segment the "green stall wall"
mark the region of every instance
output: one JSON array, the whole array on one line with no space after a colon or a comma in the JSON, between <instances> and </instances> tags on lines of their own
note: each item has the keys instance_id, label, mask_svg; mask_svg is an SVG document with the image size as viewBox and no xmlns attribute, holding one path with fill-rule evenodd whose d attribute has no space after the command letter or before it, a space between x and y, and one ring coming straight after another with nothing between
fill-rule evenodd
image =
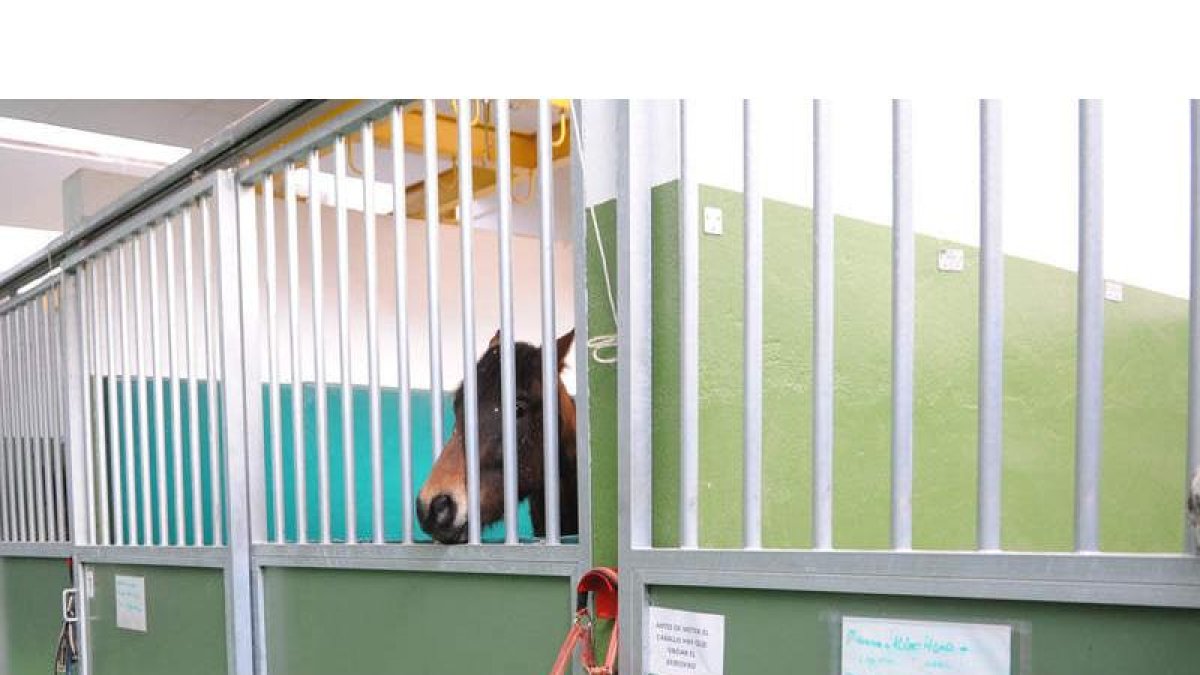
<instances>
[{"instance_id":1,"label":"green stall wall","mask_svg":"<svg viewBox=\"0 0 1200 675\"><path fill-rule=\"evenodd\" d=\"M1105 302L1105 410L1101 513L1103 549L1130 552L1177 552L1181 544L1186 444L1187 301L1126 285L1123 302ZM1010 256L1006 259L1003 544L1009 550L1066 551L1073 547L1075 360L1075 274ZM918 235L914 449L914 544L924 550L972 549L975 545L978 327L978 249ZM890 517L890 228L839 216L835 226L835 369L834 544L841 548L887 548ZM764 546L805 547L810 545L812 231L810 210L767 199L764 210ZM724 235L700 235L700 534L703 547L741 546L742 343L743 257L741 194L702 186L700 205L720 207L724 214ZM653 425L654 542L668 547L677 543L679 416L679 282L676 184L669 183L653 190ZM592 362L589 371L597 559L611 561L615 553L615 519L616 366ZM596 236L588 234L589 323L593 335L612 332ZM610 202L594 209L614 285L616 272L615 209ZM961 274L937 271L938 249L950 245L964 249L966 266Z\"/></svg>"},{"instance_id":2,"label":"green stall wall","mask_svg":"<svg viewBox=\"0 0 1200 675\"><path fill-rule=\"evenodd\" d=\"M343 673L383 673L435 675L458 675L466 673L538 673L548 671L569 624L570 585L567 578L402 572L272 568L265 571L268 655L274 672L296 675Z\"/></svg>"},{"instance_id":3,"label":"green stall wall","mask_svg":"<svg viewBox=\"0 0 1200 675\"><path fill-rule=\"evenodd\" d=\"M61 592L70 584L66 560L10 557L0 559L0 675L23 675L27 673L46 673L52 670L54 654L61 625Z\"/></svg>"},{"instance_id":4,"label":"green stall wall","mask_svg":"<svg viewBox=\"0 0 1200 675\"><path fill-rule=\"evenodd\" d=\"M1027 673L1195 673L1200 614L1194 611L1088 605L666 587L650 589L653 604L726 615L726 673L835 672L836 626L829 621L838 614L1013 622L1018 626L1019 662ZM1103 549L1130 552L1178 552L1182 539L1182 487L1185 470L1187 301L1126 285L1121 303L1105 302L1105 415L1101 513ZM1073 545L1076 278L1073 272L1007 256L1005 294L1003 545L1011 550L1066 551ZM914 535L917 549L974 549L977 469L978 249L919 235L916 247L917 274ZM890 503L891 275L890 228L839 216L835 225L835 546L876 550L887 547ZM810 209L769 200L764 204L764 546L805 548L810 545L812 230ZM741 547L743 207L741 194L702 185L699 202L724 212L724 235L700 235L700 533L702 547ZM679 370L678 185L669 182L652 190L653 340L653 540L657 546L675 546L678 534ZM590 363L589 380L595 557L598 563L616 561L616 365ZM616 205L609 201L593 208L597 232L588 231L587 294L591 335L614 333L597 236L602 240L614 291L617 272ZM961 274L937 271L937 252L945 245L964 249L966 266Z\"/></svg>"},{"instance_id":5,"label":"green stall wall","mask_svg":"<svg viewBox=\"0 0 1200 675\"><path fill-rule=\"evenodd\" d=\"M91 633L91 650L94 675L135 675L139 674L212 675L227 671L224 582L222 570L163 566L93 565L95 596L90 601L88 620ZM147 632L133 631L116 627L115 575L143 577L145 581Z\"/></svg>"}]
</instances>

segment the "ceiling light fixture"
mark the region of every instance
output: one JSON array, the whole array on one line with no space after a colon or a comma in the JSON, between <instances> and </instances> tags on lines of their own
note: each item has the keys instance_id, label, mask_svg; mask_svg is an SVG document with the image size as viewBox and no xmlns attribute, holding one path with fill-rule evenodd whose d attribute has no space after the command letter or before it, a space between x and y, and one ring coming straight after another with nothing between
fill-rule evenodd
<instances>
[{"instance_id":1,"label":"ceiling light fixture","mask_svg":"<svg viewBox=\"0 0 1200 675\"><path fill-rule=\"evenodd\" d=\"M167 166L190 153L190 149L113 135L87 131L38 122L0 117L0 147L29 152L68 157L106 163L157 169Z\"/></svg>"}]
</instances>

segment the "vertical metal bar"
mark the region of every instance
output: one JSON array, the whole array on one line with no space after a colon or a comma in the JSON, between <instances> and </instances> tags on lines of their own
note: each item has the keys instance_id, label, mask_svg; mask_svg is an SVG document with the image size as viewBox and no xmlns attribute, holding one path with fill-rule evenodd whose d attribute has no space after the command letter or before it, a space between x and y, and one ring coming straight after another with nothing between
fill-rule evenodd
<instances>
[{"instance_id":1,"label":"vertical metal bar","mask_svg":"<svg viewBox=\"0 0 1200 675\"><path fill-rule=\"evenodd\" d=\"M979 550L993 551L1001 548L1002 502L1001 498L1003 427L1004 266L1001 212L1001 110L999 100L983 100L980 104L980 203L981 207L980 236L981 245L980 302L978 508L977 541Z\"/></svg>"},{"instance_id":2,"label":"vertical metal bar","mask_svg":"<svg viewBox=\"0 0 1200 675\"><path fill-rule=\"evenodd\" d=\"M13 364L17 374L14 400L17 404L17 434L20 439L20 447L17 457L17 476L18 484L17 497L20 537L25 543L35 538L34 513L30 499L32 491L29 420L29 396L19 395L29 390L28 358L29 346L29 335L25 328L25 317L24 306L12 311L13 323L13 332L17 349L13 355Z\"/></svg>"},{"instance_id":3,"label":"vertical metal bar","mask_svg":"<svg viewBox=\"0 0 1200 675\"><path fill-rule=\"evenodd\" d=\"M17 485L14 473L14 456L18 447L14 425L14 405L0 406L0 434L3 438L3 455L0 471L3 475L3 493L0 497L4 504L4 541L17 541L16 503L15 494ZM9 330L12 320L12 313L0 315L0 368L3 372L0 387L6 401L14 401L15 381L15 374L11 366L11 356L14 346Z\"/></svg>"},{"instance_id":4,"label":"vertical metal bar","mask_svg":"<svg viewBox=\"0 0 1200 675\"><path fill-rule=\"evenodd\" d=\"M813 460L812 528L814 549L826 550L833 548L833 461L834 439L834 308L835 258L834 213L832 191L832 131L830 106L826 101L814 100L813 105L813 245L814 249L813 324Z\"/></svg>"},{"instance_id":5,"label":"vertical metal bar","mask_svg":"<svg viewBox=\"0 0 1200 675\"><path fill-rule=\"evenodd\" d=\"M257 324L258 318L257 230L254 225L253 188L248 188L239 196L232 171L224 170L217 173L215 193L216 221L221 278L219 287L222 309L221 353L224 360L222 370L225 380L221 390L225 435L228 506L228 561L225 574L226 626L229 671L238 675L251 675L254 671L254 644L263 638L254 621L255 592L250 547L256 532L261 533L262 502L256 506L255 492L262 489L263 471L250 466L250 457L262 457L262 431L261 384L252 355L258 352Z\"/></svg>"},{"instance_id":6,"label":"vertical metal bar","mask_svg":"<svg viewBox=\"0 0 1200 675\"><path fill-rule=\"evenodd\" d=\"M305 431L303 410L304 386L301 364L300 320L299 241L299 231L296 190L294 185L295 165L289 161L285 170L285 210L287 241L289 321L288 325L292 376L292 394L291 405L293 441L294 496L296 539L299 543L307 543L307 503Z\"/></svg>"},{"instance_id":7,"label":"vertical metal bar","mask_svg":"<svg viewBox=\"0 0 1200 675\"><path fill-rule=\"evenodd\" d=\"M744 202L745 224L744 255L744 376L743 519L743 548L757 549L762 547L762 408L763 232L762 198L758 178L756 107L748 100L743 103L744 119Z\"/></svg>"},{"instance_id":8,"label":"vertical metal bar","mask_svg":"<svg viewBox=\"0 0 1200 675\"><path fill-rule=\"evenodd\" d=\"M349 273L349 256L347 199L345 178L346 174L346 140L344 136L338 136L335 142L335 203L337 246L337 268L339 367L341 384L342 438L346 544L357 544L356 480L352 374L350 342Z\"/></svg>"},{"instance_id":9,"label":"vertical metal bar","mask_svg":"<svg viewBox=\"0 0 1200 675\"><path fill-rule=\"evenodd\" d=\"M381 407L379 323L377 229L375 199L375 162L373 120L362 123L361 138L366 270L369 410L372 493L372 541L377 544L384 544L384 530L382 432L382 412Z\"/></svg>"},{"instance_id":10,"label":"vertical metal bar","mask_svg":"<svg viewBox=\"0 0 1200 675\"><path fill-rule=\"evenodd\" d=\"M193 236L191 214L194 204L188 204L182 211L181 218L183 242L184 284L185 301L184 308L185 357L188 391L189 441L190 458L193 536L192 545L199 546L204 545L200 443L198 379L196 373L198 366L195 335L197 323L195 314Z\"/></svg>"},{"instance_id":11,"label":"vertical metal bar","mask_svg":"<svg viewBox=\"0 0 1200 675\"><path fill-rule=\"evenodd\" d=\"M31 403L31 426L33 446L33 467L37 541L43 542L48 540L49 508L48 502L49 486L46 477L48 461L48 433L45 383L47 374L44 369L43 352L46 337L42 334L40 316L46 298L43 293L25 304L28 335L27 368L29 375L27 393Z\"/></svg>"},{"instance_id":12,"label":"vertical metal bar","mask_svg":"<svg viewBox=\"0 0 1200 675\"><path fill-rule=\"evenodd\" d=\"M219 352L220 311L214 300L214 286L220 274L220 266L214 263L211 209L211 197L206 197L200 202L202 234L202 272L204 304L203 308L207 373L208 434L210 479L210 520L213 530L213 545L224 546L223 521L224 507L222 493L223 475L221 457L221 440L218 421L221 408L217 390L220 381Z\"/></svg>"},{"instance_id":13,"label":"vertical metal bar","mask_svg":"<svg viewBox=\"0 0 1200 675\"><path fill-rule=\"evenodd\" d=\"M52 432L53 472L57 540L65 542L71 540L67 530L67 500L64 491L64 483L67 478L64 461L65 445L63 395L67 374L62 361L62 339L61 328L65 315L63 311L63 285L61 280L54 288L51 296L52 300L53 318L48 317L51 376L49 380L51 387Z\"/></svg>"},{"instance_id":14,"label":"vertical metal bar","mask_svg":"<svg viewBox=\"0 0 1200 675\"><path fill-rule=\"evenodd\" d=\"M125 515L128 532L128 545L136 545L140 543L139 525L136 496L135 450L133 400L133 349L131 342L129 289L128 285L129 273L129 266L127 262L127 245L123 243L118 246L120 308L119 312L120 332L120 346L122 357L121 369L124 376L122 387L123 413L123 434L124 480L123 491L126 511Z\"/></svg>"},{"instance_id":15,"label":"vertical metal bar","mask_svg":"<svg viewBox=\"0 0 1200 675\"><path fill-rule=\"evenodd\" d=\"M274 530L274 542L283 544L285 524L284 520L282 414L280 397L278 352L279 348L277 317L276 237L274 209L274 174L268 173L262 179L263 230L267 310L266 315L268 337L266 342L268 352L267 365L269 382L267 404L269 409L271 446Z\"/></svg>"},{"instance_id":16,"label":"vertical metal bar","mask_svg":"<svg viewBox=\"0 0 1200 675\"><path fill-rule=\"evenodd\" d=\"M404 134L404 111L402 105L395 105L391 112L391 144L395 241L396 311L398 391L401 480L402 537L403 543L413 543L412 431L410 385L408 301L407 216Z\"/></svg>"},{"instance_id":17,"label":"vertical metal bar","mask_svg":"<svg viewBox=\"0 0 1200 675\"><path fill-rule=\"evenodd\" d=\"M474 292L473 209L474 198L473 177L471 112L472 108L470 99L459 99L457 124L458 138L459 198L461 244L462 324L463 392L464 421L463 425L466 469L468 544L479 544L481 535L480 512L480 469L479 462L477 376L475 360Z\"/></svg>"},{"instance_id":18,"label":"vertical metal bar","mask_svg":"<svg viewBox=\"0 0 1200 675\"><path fill-rule=\"evenodd\" d=\"M431 400L431 445L434 459L440 454L444 438L443 431L442 408L443 404L440 314L440 294L439 199L438 192L439 180L437 146L437 121L436 100L424 99L423 110L425 166L426 215L427 300L428 306Z\"/></svg>"},{"instance_id":19,"label":"vertical metal bar","mask_svg":"<svg viewBox=\"0 0 1200 675\"><path fill-rule=\"evenodd\" d=\"M311 246L312 293L312 316L316 396L319 479L319 494L321 543L331 543L330 484L329 468L330 458L328 435L328 417L325 366L326 362L324 334L324 286L320 183L318 179L320 172L318 150L310 151L308 163L309 177L309 214Z\"/></svg>"},{"instance_id":20,"label":"vertical metal bar","mask_svg":"<svg viewBox=\"0 0 1200 675\"><path fill-rule=\"evenodd\" d=\"M169 545L169 516L167 481L165 397L166 393L164 386L170 367L163 368L162 331L163 314L161 310L160 297L159 258L160 246L156 227L149 227L146 232L149 249L148 262L150 286L150 309L149 336L152 346L152 368L148 371L152 377L154 397L154 444L157 470L155 485L159 536L156 543L161 546ZM169 335L170 329L169 322L166 329Z\"/></svg>"},{"instance_id":21,"label":"vertical metal bar","mask_svg":"<svg viewBox=\"0 0 1200 675\"><path fill-rule=\"evenodd\" d=\"M101 293L102 258L96 255L88 264L88 271L90 275L89 289L91 293L90 312L88 316L92 349L92 409L89 413L95 421L94 435L96 446L95 462L97 473L97 486L98 492L96 508L99 512L99 536L97 543L105 546L113 543L112 530L110 523L110 503L108 461L108 448L105 419L104 379L102 373L104 358L102 347L103 338L100 320L101 316L108 316L107 312L102 312Z\"/></svg>"},{"instance_id":22,"label":"vertical metal bar","mask_svg":"<svg viewBox=\"0 0 1200 675\"><path fill-rule=\"evenodd\" d=\"M1099 550L1099 488L1102 450L1103 392L1103 241L1102 128L1102 103L1095 100L1081 100L1079 104L1079 232L1077 397L1076 422L1077 453L1076 464L1076 551L1095 552Z\"/></svg>"},{"instance_id":23,"label":"vertical metal bar","mask_svg":"<svg viewBox=\"0 0 1200 675\"><path fill-rule=\"evenodd\" d=\"M64 539L78 546L95 544L93 505L93 493L90 483L93 473L90 457L92 444L90 436L90 410L88 403L86 340L83 333L85 300L84 267L78 266L64 272L60 287L59 318L56 351L64 385L60 414L64 427L62 447L66 466L63 478L65 491L63 531ZM76 574L77 588L80 575Z\"/></svg>"},{"instance_id":24,"label":"vertical metal bar","mask_svg":"<svg viewBox=\"0 0 1200 675\"><path fill-rule=\"evenodd\" d=\"M560 495L558 451L559 437L558 396L558 363L561 355L557 355L554 278L554 197L551 116L549 100L538 99L538 170L540 206L540 232L539 236L541 291L543 414L543 436L546 544L558 544L560 537Z\"/></svg>"},{"instance_id":25,"label":"vertical metal bar","mask_svg":"<svg viewBox=\"0 0 1200 675\"><path fill-rule=\"evenodd\" d=\"M1190 496L1192 489L1191 482L1200 470L1200 99L1192 99L1190 103L1190 269L1189 318L1189 392L1187 473L1185 481L1185 494ZM1184 552L1189 553L1197 551L1200 544L1196 539L1194 531L1185 516L1184 521L1185 537Z\"/></svg>"},{"instance_id":26,"label":"vertical metal bar","mask_svg":"<svg viewBox=\"0 0 1200 675\"><path fill-rule=\"evenodd\" d=\"M699 542L699 241L699 195L695 177L693 149L687 100L681 99L678 104L680 181L679 186L680 303L680 385L681 410L680 449L680 525L679 546L685 549L697 549Z\"/></svg>"},{"instance_id":27,"label":"vertical metal bar","mask_svg":"<svg viewBox=\"0 0 1200 675\"><path fill-rule=\"evenodd\" d=\"M172 452L174 499L176 533L174 544L178 546L186 545L186 537L183 476L183 452L181 395L179 378L180 370L180 351L178 343L177 278L175 263L174 222L170 219L165 219L163 227L166 248L165 259L165 273L167 284L167 312L168 352L170 376L169 383L171 400Z\"/></svg>"},{"instance_id":28,"label":"vertical metal bar","mask_svg":"<svg viewBox=\"0 0 1200 675\"><path fill-rule=\"evenodd\" d=\"M914 369L915 307L915 238L913 230L912 209L911 103L903 100L894 100L892 108L893 138L893 212L892 320L893 326L892 357L892 508L891 541L894 550L908 550L912 548L912 514L913 448L912 437Z\"/></svg>"},{"instance_id":29,"label":"vertical metal bar","mask_svg":"<svg viewBox=\"0 0 1200 675\"><path fill-rule=\"evenodd\" d=\"M141 527L143 534L143 544L153 545L152 508L150 469L150 435L148 381L151 370L146 353L144 338L147 334L147 326L144 295L145 289L142 266L142 248L145 235L139 235L131 241L134 280L133 286L136 321L136 366L139 384L138 395L140 458L142 495L140 507Z\"/></svg>"},{"instance_id":30,"label":"vertical metal bar","mask_svg":"<svg viewBox=\"0 0 1200 675\"><path fill-rule=\"evenodd\" d=\"M513 317L512 236L512 190L510 118L509 100L499 98L496 102L496 124L499 225L499 254L501 329L501 362L503 457L504 519L507 544L518 544L518 498L515 357Z\"/></svg>"},{"instance_id":31,"label":"vertical metal bar","mask_svg":"<svg viewBox=\"0 0 1200 675\"><path fill-rule=\"evenodd\" d=\"M2 405L0 409L0 541L13 542L11 517L13 488L9 464L11 441L11 432L9 427L10 405ZM11 346L6 334L8 315L0 314L0 394L10 403L13 399L10 391L11 375L8 371L8 351Z\"/></svg>"},{"instance_id":32,"label":"vertical metal bar","mask_svg":"<svg viewBox=\"0 0 1200 675\"><path fill-rule=\"evenodd\" d=\"M72 455L82 454L82 459L72 460L72 467L83 467L83 474L73 473L69 494L73 503L71 524L80 535L73 537L75 544L98 545L97 517L95 447L94 401L90 379L96 376L90 345L94 345L98 339L92 328L92 319L95 309L90 301L91 285L91 262L86 262L74 272L75 286L74 293L67 296L74 299L77 314L66 314L70 319L67 329L65 354L69 365L78 367L68 401L68 418L74 423L81 424L80 435L73 435L67 442Z\"/></svg>"},{"instance_id":33,"label":"vertical metal bar","mask_svg":"<svg viewBox=\"0 0 1200 675\"><path fill-rule=\"evenodd\" d=\"M618 104L618 196L617 207L619 335L618 386L618 530L619 554L650 547L652 542L652 409L651 252L651 185L652 133L647 104L639 101L626 101ZM635 579L632 583L621 583L622 631L628 635L642 636L646 608L644 592ZM626 640L621 643L620 672L639 673L643 671L642 655L634 640Z\"/></svg>"}]
</instances>

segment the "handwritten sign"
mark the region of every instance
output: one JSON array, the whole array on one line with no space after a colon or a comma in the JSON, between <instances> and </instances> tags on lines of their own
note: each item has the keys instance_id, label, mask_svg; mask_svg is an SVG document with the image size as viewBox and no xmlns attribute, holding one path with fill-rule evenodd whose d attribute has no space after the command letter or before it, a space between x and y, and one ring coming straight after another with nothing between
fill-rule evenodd
<instances>
[{"instance_id":1,"label":"handwritten sign","mask_svg":"<svg viewBox=\"0 0 1200 675\"><path fill-rule=\"evenodd\" d=\"M119 628L136 631L147 632L145 589L144 577L133 577L117 575L115 579L116 611L116 623Z\"/></svg>"},{"instance_id":2,"label":"handwritten sign","mask_svg":"<svg viewBox=\"0 0 1200 675\"><path fill-rule=\"evenodd\" d=\"M841 675L911 675L915 674L976 675L1011 675L1011 626L1003 625L911 621L886 619L844 617L842 623Z\"/></svg>"},{"instance_id":3,"label":"handwritten sign","mask_svg":"<svg viewBox=\"0 0 1200 675\"><path fill-rule=\"evenodd\" d=\"M648 672L658 675L722 675L724 663L724 616L690 612L651 606L649 610L649 623L647 627L649 658Z\"/></svg>"}]
</instances>

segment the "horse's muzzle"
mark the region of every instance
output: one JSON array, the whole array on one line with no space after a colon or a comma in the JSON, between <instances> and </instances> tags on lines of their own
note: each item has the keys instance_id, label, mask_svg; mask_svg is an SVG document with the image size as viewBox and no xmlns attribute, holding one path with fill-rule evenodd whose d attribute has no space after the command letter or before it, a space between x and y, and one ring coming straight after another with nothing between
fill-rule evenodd
<instances>
[{"instance_id":1,"label":"horse's muzzle","mask_svg":"<svg viewBox=\"0 0 1200 675\"><path fill-rule=\"evenodd\" d=\"M458 508L452 496L445 494L439 494L427 503L420 499L417 500L417 515L422 528L437 541L444 544L465 543L465 523L456 526Z\"/></svg>"}]
</instances>

